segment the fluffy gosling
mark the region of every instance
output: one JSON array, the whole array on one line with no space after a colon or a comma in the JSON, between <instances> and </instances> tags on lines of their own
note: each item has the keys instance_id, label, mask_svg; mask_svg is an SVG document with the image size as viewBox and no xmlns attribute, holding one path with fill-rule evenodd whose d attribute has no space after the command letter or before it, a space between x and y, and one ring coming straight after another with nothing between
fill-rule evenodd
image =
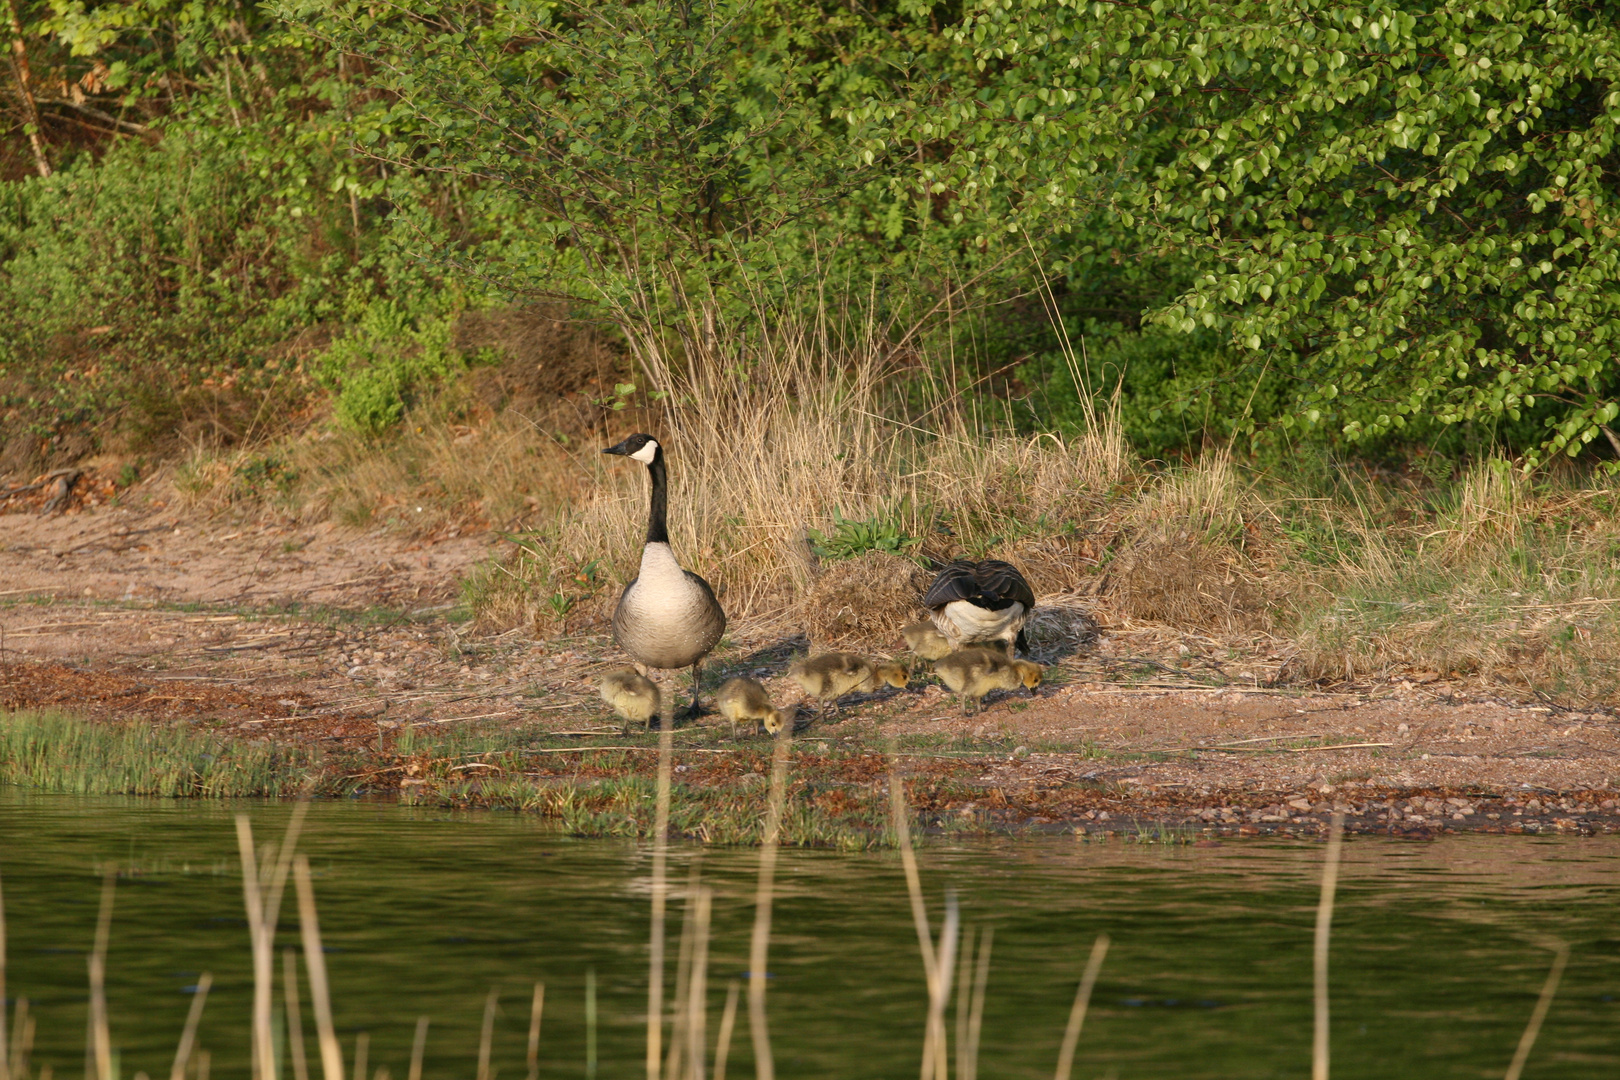
<instances>
[{"instance_id":1,"label":"fluffy gosling","mask_svg":"<svg viewBox=\"0 0 1620 1080\"><path fill-rule=\"evenodd\" d=\"M762 685L753 679L742 677L735 677L726 681L718 690L716 699L720 713L731 723L733 739L737 737L739 723L747 723L754 732L763 724L764 730L773 735L786 724L792 724L796 710L792 708L785 710L774 707Z\"/></svg>"},{"instance_id":2,"label":"fluffy gosling","mask_svg":"<svg viewBox=\"0 0 1620 1080\"><path fill-rule=\"evenodd\" d=\"M798 706L790 705L783 708L774 709L771 714L764 719L764 725L766 733L774 737L786 726L791 726L792 732L798 732L804 730L810 726L809 718L800 718Z\"/></svg>"},{"instance_id":3,"label":"fluffy gosling","mask_svg":"<svg viewBox=\"0 0 1620 1080\"><path fill-rule=\"evenodd\" d=\"M941 660L953 650L949 641L928 619L909 624L901 630L911 652L922 660L931 662Z\"/></svg>"},{"instance_id":4,"label":"fluffy gosling","mask_svg":"<svg viewBox=\"0 0 1620 1080\"><path fill-rule=\"evenodd\" d=\"M830 652L798 661L790 666L788 674L807 695L822 701L834 701L852 692L873 692L881 683L904 688L909 677L909 671L901 664L874 662L848 652Z\"/></svg>"},{"instance_id":5,"label":"fluffy gosling","mask_svg":"<svg viewBox=\"0 0 1620 1080\"><path fill-rule=\"evenodd\" d=\"M977 710L982 698L991 692L1000 689L1013 690L1022 685L1033 690L1041 682L1044 672L1042 666L1029 661L1010 659L999 650L984 648L970 648L955 652L937 662L934 670L948 688L960 697L964 715L970 715L969 702Z\"/></svg>"},{"instance_id":6,"label":"fluffy gosling","mask_svg":"<svg viewBox=\"0 0 1620 1080\"><path fill-rule=\"evenodd\" d=\"M661 695L657 685L630 666L608 671L601 676L599 686L600 696L624 722L623 730L627 735L632 722L650 727L651 718L660 713Z\"/></svg>"}]
</instances>

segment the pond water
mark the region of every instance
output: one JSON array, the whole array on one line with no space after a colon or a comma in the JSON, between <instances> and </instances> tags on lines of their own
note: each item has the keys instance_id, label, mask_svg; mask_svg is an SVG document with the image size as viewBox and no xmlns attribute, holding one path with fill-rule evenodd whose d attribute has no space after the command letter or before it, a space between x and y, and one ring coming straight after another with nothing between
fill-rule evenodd
<instances>
[{"instance_id":1,"label":"pond water","mask_svg":"<svg viewBox=\"0 0 1620 1080\"><path fill-rule=\"evenodd\" d=\"M1077 977L1099 931L1113 938L1074 1065L1076 1078L1300 1077L1308 1075L1312 1026L1311 947L1322 847L1317 843L1252 841L1201 849L1024 837L928 843L919 855L936 927L946 888L957 891L965 924L995 929L979 1071L986 1078L1051 1076ZM417 1017L430 1016L425 1078L472 1077L485 999L492 987L501 993L492 1062L503 1080L524 1077L530 991L536 979L547 984L540 1076L586 1076L586 973L597 985L599 1077L643 1077L650 860L647 848L626 842L567 838L533 818L348 802L313 806L300 848L312 857L338 1028L348 1056L359 1032L370 1033L369 1062L404 1080ZM1620 839L1457 836L1431 843L1353 837L1346 845L1332 951L1334 1077L1476 1078L1504 1073L1549 968L1551 939L1568 942L1572 958L1525 1075L1533 1078L1614 1076L1620 1066ZM62 1077L84 1069L86 971L103 873L119 871L108 966L111 1025L123 1075L166 1076L199 973L215 976L200 1034L217 1078L246 1076L251 970L232 819L248 812L261 842L280 837L287 805L46 796L0 788L0 858L10 951L8 992L28 998L38 1022L34 1062ZM898 855L783 851L769 968L774 1055L782 1078L909 1078L917 1075L926 993ZM757 852L675 847L670 877L683 888L695 860L715 892L708 1031L712 1042L729 980L745 973ZM746 1020L739 1019L730 1075L753 1075ZM297 945L292 903L285 905L280 944ZM671 952L678 934L681 900L672 901Z\"/></svg>"}]
</instances>

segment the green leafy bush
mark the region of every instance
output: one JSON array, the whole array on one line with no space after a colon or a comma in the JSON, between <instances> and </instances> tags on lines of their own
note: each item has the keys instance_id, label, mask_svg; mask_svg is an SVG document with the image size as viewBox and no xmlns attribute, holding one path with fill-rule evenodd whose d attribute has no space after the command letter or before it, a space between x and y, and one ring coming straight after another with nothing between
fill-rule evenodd
<instances>
[{"instance_id":1,"label":"green leafy bush","mask_svg":"<svg viewBox=\"0 0 1620 1080\"><path fill-rule=\"evenodd\" d=\"M336 394L335 413L340 421L363 433L377 436L396 424L412 404L452 373L464 369L463 357L451 346L453 316L424 314L413 318L393 299L375 299L362 305L357 322L317 362L316 380Z\"/></svg>"},{"instance_id":2,"label":"green leafy bush","mask_svg":"<svg viewBox=\"0 0 1620 1080\"><path fill-rule=\"evenodd\" d=\"M1545 407L1530 458L1575 453L1611 426L1620 411L1614 342L1620 334L1620 295L1612 286L1620 260L1620 178L1610 166L1620 122L1620 25L1605 5L1511 0L1475 7L1306 0L1156 0L1150 5L983 0L946 34L974 54L983 78L950 94L915 95L908 105L876 99L847 115L868 153L893 153L924 138L948 144L953 153L921 162L900 184L928 183L959 194L959 212L976 221L986 241L1010 231L1045 237L1106 214L1113 223L1115 257L1163 269L1173 287L1143 306L1148 319L1171 331L1218 333L1235 364L1268 365L1294 382L1287 422L1330 426L1352 441L1426 421L1522 420Z\"/></svg>"}]
</instances>

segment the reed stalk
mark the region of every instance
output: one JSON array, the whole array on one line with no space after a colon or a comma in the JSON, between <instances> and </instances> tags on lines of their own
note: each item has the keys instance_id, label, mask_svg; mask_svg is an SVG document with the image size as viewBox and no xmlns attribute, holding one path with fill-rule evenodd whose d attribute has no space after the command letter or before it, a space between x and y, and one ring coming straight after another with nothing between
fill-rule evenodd
<instances>
[{"instance_id":1,"label":"reed stalk","mask_svg":"<svg viewBox=\"0 0 1620 1080\"><path fill-rule=\"evenodd\" d=\"M89 960L90 1005L89 1014L89 1036L96 1077L100 1080L113 1080L112 1050L105 990L105 970L116 881L115 873L110 872L105 876L93 950Z\"/></svg>"},{"instance_id":2,"label":"reed stalk","mask_svg":"<svg viewBox=\"0 0 1620 1080\"><path fill-rule=\"evenodd\" d=\"M494 1024L498 1003L498 991L492 988L486 999L481 1030L476 1073L477 1080L490 1080L490 1061L492 1049Z\"/></svg>"},{"instance_id":3,"label":"reed stalk","mask_svg":"<svg viewBox=\"0 0 1620 1080\"><path fill-rule=\"evenodd\" d=\"M243 872L243 889L249 927L254 978L252 1049L253 1077L257 1080L275 1080L277 1074L274 1060L271 1024L272 1016L272 985L273 975L271 943L265 939L264 894L260 886L260 868L249 817L243 814L236 817L236 827Z\"/></svg>"},{"instance_id":4,"label":"reed stalk","mask_svg":"<svg viewBox=\"0 0 1620 1080\"><path fill-rule=\"evenodd\" d=\"M355 1048L353 1080L368 1080L366 1073L366 1068L370 1039L369 1032L361 1032L356 1037Z\"/></svg>"},{"instance_id":5,"label":"reed stalk","mask_svg":"<svg viewBox=\"0 0 1620 1080\"><path fill-rule=\"evenodd\" d=\"M963 1080L971 1071L965 1059L970 1049L969 1026L969 1014L971 1003L971 994L966 991L971 983L973 952L975 941L975 931L973 927L963 927L961 946L958 954L955 984L958 988L956 1015L956 1074L959 1080Z\"/></svg>"},{"instance_id":6,"label":"reed stalk","mask_svg":"<svg viewBox=\"0 0 1620 1080\"><path fill-rule=\"evenodd\" d=\"M923 1070L924 1080L931 1074L935 1080L949 1080L948 1044L944 1016L951 992L960 925L959 905L954 890L948 890L946 896L946 912L939 940L936 947L938 982L931 990L926 1030Z\"/></svg>"},{"instance_id":7,"label":"reed stalk","mask_svg":"<svg viewBox=\"0 0 1620 1080\"><path fill-rule=\"evenodd\" d=\"M528 1071L526 1080L538 1080L539 1070L538 1055L545 990L544 983L537 981L534 986L531 1008L530 1026L528 1035L526 1063Z\"/></svg>"},{"instance_id":8,"label":"reed stalk","mask_svg":"<svg viewBox=\"0 0 1620 1080\"><path fill-rule=\"evenodd\" d=\"M210 972L203 972L199 978L177 1048L170 1074L170 1080L183 1080L194 1055L196 1044L196 1035L213 980Z\"/></svg>"},{"instance_id":9,"label":"reed stalk","mask_svg":"<svg viewBox=\"0 0 1620 1080\"><path fill-rule=\"evenodd\" d=\"M307 857L299 854L294 861L294 878L298 899L306 970L310 984L312 1011L315 1016L318 1040L321 1051L324 1080L344 1080L342 1055L333 1024L327 978L309 866Z\"/></svg>"},{"instance_id":10,"label":"reed stalk","mask_svg":"<svg viewBox=\"0 0 1620 1080\"><path fill-rule=\"evenodd\" d=\"M296 952L289 947L283 951L283 973L284 995L290 1053L295 1080L309 1080L308 1067L301 1017L301 1004L298 989Z\"/></svg>"},{"instance_id":11,"label":"reed stalk","mask_svg":"<svg viewBox=\"0 0 1620 1080\"><path fill-rule=\"evenodd\" d=\"M774 1060L771 1052L766 1006L766 973L774 888L774 874L779 850L780 832L786 797L785 783L788 758L792 740L792 724L784 724L777 735L773 753L766 820L763 834L756 894L755 919L751 936L748 994L750 1027L755 1060L756 1080L774 1080Z\"/></svg>"},{"instance_id":12,"label":"reed stalk","mask_svg":"<svg viewBox=\"0 0 1620 1080\"><path fill-rule=\"evenodd\" d=\"M1330 1063L1329 1046L1329 995L1328 970L1331 923L1342 850L1344 813L1343 808L1336 805L1330 824L1316 923L1313 956L1314 988L1314 1029L1312 1063L1312 1080L1328 1080Z\"/></svg>"},{"instance_id":13,"label":"reed stalk","mask_svg":"<svg viewBox=\"0 0 1620 1080\"><path fill-rule=\"evenodd\" d=\"M704 1080L705 1075L707 970L713 889L701 888L695 899L694 929L690 973L691 983L687 995L686 1037L688 1067L687 1074L688 1080Z\"/></svg>"},{"instance_id":14,"label":"reed stalk","mask_svg":"<svg viewBox=\"0 0 1620 1080\"><path fill-rule=\"evenodd\" d=\"M425 1046L430 1020L428 1016L420 1016L417 1021L413 1042L408 1076L408 1080L421 1080L423 1060L425 1053Z\"/></svg>"},{"instance_id":15,"label":"reed stalk","mask_svg":"<svg viewBox=\"0 0 1620 1080\"><path fill-rule=\"evenodd\" d=\"M715 1061L713 1068L713 1080L725 1080L727 1066L741 988L740 980L733 979L729 982L726 1000L717 1037Z\"/></svg>"},{"instance_id":16,"label":"reed stalk","mask_svg":"<svg viewBox=\"0 0 1620 1080\"><path fill-rule=\"evenodd\" d=\"M660 724L652 866L652 914L650 931L646 1069L648 1080L659 1080L662 1063L662 1042L667 855L673 744L673 722L665 718Z\"/></svg>"},{"instance_id":17,"label":"reed stalk","mask_svg":"<svg viewBox=\"0 0 1620 1080\"><path fill-rule=\"evenodd\" d=\"M1078 988L1066 1028L1054 1080L1069 1080L1073 1058L1089 1005L1090 997L1110 944L1110 937L1106 934L1099 934L1095 942Z\"/></svg>"},{"instance_id":18,"label":"reed stalk","mask_svg":"<svg viewBox=\"0 0 1620 1080\"><path fill-rule=\"evenodd\" d=\"M5 1010L6 994L6 959L7 953L5 931L5 920L3 894L3 888L0 888L0 1080L10 1080L12 1074L11 1061L7 1038Z\"/></svg>"},{"instance_id":19,"label":"reed stalk","mask_svg":"<svg viewBox=\"0 0 1620 1080\"><path fill-rule=\"evenodd\" d=\"M196 1056L197 1066L195 1080L209 1080L211 1068L211 1053L206 1050L199 1050ZM49 1076L42 1073L40 1080L50 1080Z\"/></svg>"},{"instance_id":20,"label":"reed stalk","mask_svg":"<svg viewBox=\"0 0 1620 1080\"><path fill-rule=\"evenodd\" d=\"M1558 942L1553 947L1555 951L1554 960L1535 1007L1520 1040L1514 1057L1503 1080L1518 1080L1527 1061L1556 992L1570 952L1568 943Z\"/></svg>"},{"instance_id":21,"label":"reed stalk","mask_svg":"<svg viewBox=\"0 0 1620 1080\"><path fill-rule=\"evenodd\" d=\"M595 1080L598 1065L597 1042L597 991L594 967L588 967L586 974L586 992L585 1009L586 1031L586 1080Z\"/></svg>"},{"instance_id":22,"label":"reed stalk","mask_svg":"<svg viewBox=\"0 0 1620 1080\"><path fill-rule=\"evenodd\" d=\"M973 985L968 1031L969 1050L965 1057L966 1070L960 1073L958 1080L976 1080L985 999L990 963L993 928L987 926L981 938Z\"/></svg>"},{"instance_id":23,"label":"reed stalk","mask_svg":"<svg viewBox=\"0 0 1620 1080\"><path fill-rule=\"evenodd\" d=\"M701 859L695 859L690 870L677 964L674 1000L670 1018L670 1037L664 1063L664 1078L671 1080L679 1076L685 1052L686 1018L693 939L693 922L695 901L701 882Z\"/></svg>"},{"instance_id":24,"label":"reed stalk","mask_svg":"<svg viewBox=\"0 0 1620 1080\"><path fill-rule=\"evenodd\" d=\"M920 1072L922 1080L936 1076L936 1054L943 1057L946 1048L936 1045L933 1017L941 983L939 966L909 829L909 813L904 792L904 786L895 757L891 753L889 782L891 821L907 884L915 927L923 960L930 1004L929 1021L925 1029L924 1049Z\"/></svg>"},{"instance_id":25,"label":"reed stalk","mask_svg":"<svg viewBox=\"0 0 1620 1080\"><path fill-rule=\"evenodd\" d=\"M35 1021L29 1014L29 1000L20 996L15 1007L8 1064L9 1073L13 1080L25 1080L30 1070L30 1057ZM0 1009L0 1023L4 1022L3 1009Z\"/></svg>"}]
</instances>

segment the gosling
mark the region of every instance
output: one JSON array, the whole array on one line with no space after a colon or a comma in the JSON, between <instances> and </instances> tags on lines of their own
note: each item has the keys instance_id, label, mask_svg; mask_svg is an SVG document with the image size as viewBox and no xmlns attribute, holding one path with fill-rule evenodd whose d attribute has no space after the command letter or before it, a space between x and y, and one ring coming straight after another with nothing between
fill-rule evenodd
<instances>
[{"instance_id":1,"label":"gosling","mask_svg":"<svg viewBox=\"0 0 1620 1080\"><path fill-rule=\"evenodd\" d=\"M773 706L763 686L755 680L744 677L735 677L726 681L719 689L716 699L720 713L731 723L732 737L737 738L738 724L746 722L756 732L762 723L765 730L773 735L786 724L792 724L796 709L781 710Z\"/></svg>"},{"instance_id":2,"label":"gosling","mask_svg":"<svg viewBox=\"0 0 1620 1080\"><path fill-rule=\"evenodd\" d=\"M1041 683L1044 672L1041 666L1029 661L1010 659L999 650L983 648L970 648L951 653L936 664L935 671L948 688L960 697L964 715L970 715L969 706L970 701L976 711L983 697L997 689L1014 690L1021 685L1032 690Z\"/></svg>"},{"instance_id":3,"label":"gosling","mask_svg":"<svg viewBox=\"0 0 1620 1080\"><path fill-rule=\"evenodd\" d=\"M774 737L785 727L790 727L792 731L796 733L807 729L810 725L809 717L801 718L798 707L794 705L790 705L784 708L776 709L763 721L766 733Z\"/></svg>"},{"instance_id":4,"label":"gosling","mask_svg":"<svg viewBox=\"0 0 1620 1080\"><path fill-rule=\"evenodd\" d=\"M625 723L622 730L628 735L631 722L650 727L652 717L660 713L661 695L658 685L631 667L612 669L601 676L599 687L600 696Z\"/></svg>"},{"instance_id":5,"label":"gosling","mask_svg":"<svg viewBox=\"0 0 1620 1080\"><path fill-rule=\"evenodd\" d=\"M874 662L854 654L843 652L830 652L795 662L789 669L788 675L808 695L822 701L834 701L852 692L871 692L882 684L903 688L908 681L909 672L902 664Z\"/></svg>"},{"instance_id":6,"label":"gosling","mask_svg":"<svg viewBox=\"0 0 1620 1080\"><path fill-rule=\"evenodd\" d=\"M928 619L909 624L901 630L911 652L923 661L937 661L948 655L952 650L949 640Z\"/></svg>"}]
</instances>

